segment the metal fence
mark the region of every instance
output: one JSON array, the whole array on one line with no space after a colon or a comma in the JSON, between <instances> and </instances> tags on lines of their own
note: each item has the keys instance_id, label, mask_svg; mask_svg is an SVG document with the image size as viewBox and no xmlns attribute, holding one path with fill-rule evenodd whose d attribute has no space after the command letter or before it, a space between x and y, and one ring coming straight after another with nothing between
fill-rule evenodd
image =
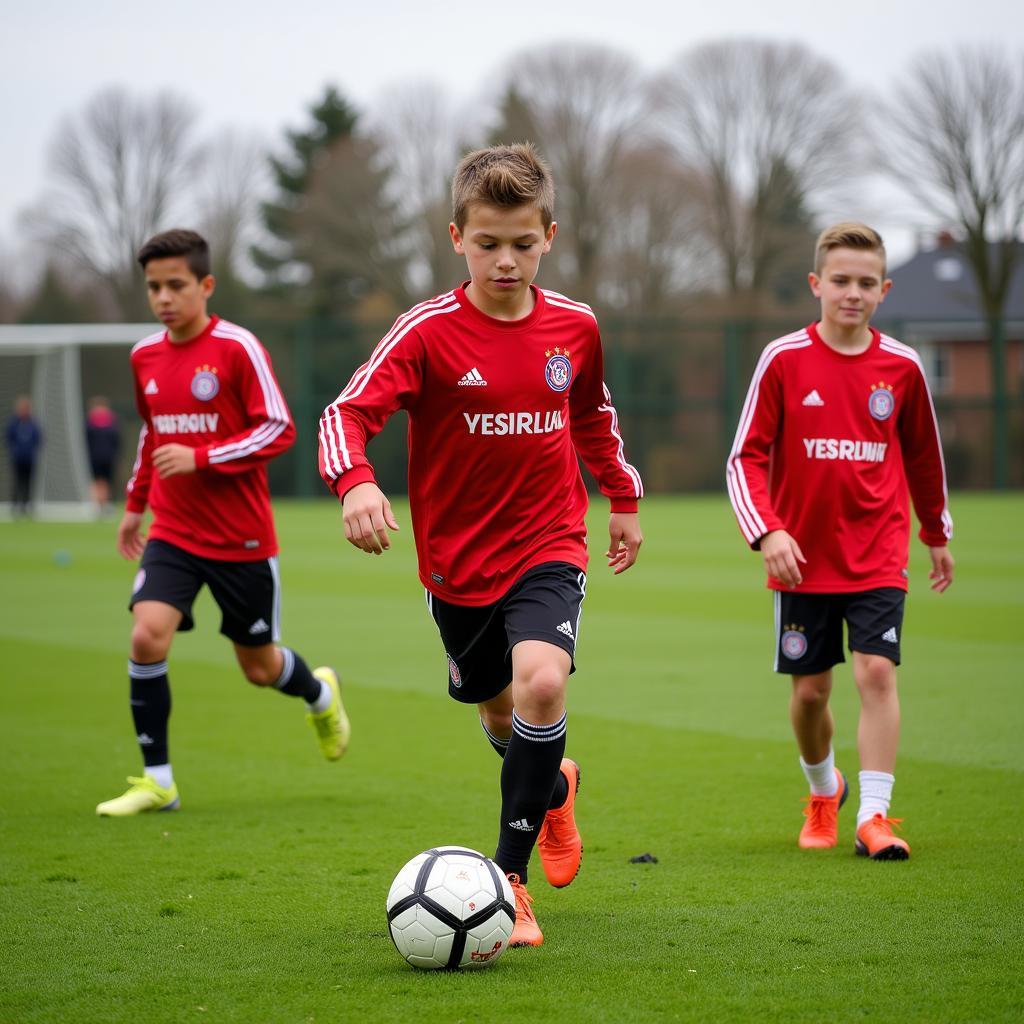
<instances>
[{"instance_id":1,"label":"metal fence","mask_svg":"<svg viewBox=\"0 0 1024 1024\"><path fill-rule=\"evenodd\" d=\"M603 317L601 323L607 382L619 415L628 458L642 473L648 492L715 491L724 488L724 464L754 364L765 343L797 328L800 324L735 320L625 319ZM296 422L298 437L294 448L270 464L271 486L277 495L314 496L326 493L317 473L316 444L318 418L392 324L388 323L314 322L287 323L247 321L269 350ZM935 398L951 488L987 488L993 485L993 409L989 398ZM84 352L83 393L101 392L112 399L126 426L121 483L134 453L134 412L126 350ZM399 413L374 441L369 451L382 487L390 493L404 493L406 476L406 415ZM1024 388L1020 379L1010 382L1007 481L1011 487L1024 487Z\"/></svg>"}]
</instances>

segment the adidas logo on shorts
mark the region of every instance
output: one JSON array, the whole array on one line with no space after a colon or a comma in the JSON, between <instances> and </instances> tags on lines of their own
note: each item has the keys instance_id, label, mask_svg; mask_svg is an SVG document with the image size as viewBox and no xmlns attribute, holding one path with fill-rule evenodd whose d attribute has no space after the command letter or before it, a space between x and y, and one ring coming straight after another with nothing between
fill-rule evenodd
<instances>
[{"instance_id":1,"label":"adidas logo on shorts","mask_svg":"<svg viewBox=\"0 0 1024 1024\"><path fill-rule=\"evenodd\" d=\"M249 627L248 631L250 635L254 635L260 633L269 631L269 627L265 620L261 617Z\"/></svg>"},{"instance_id":2,"label":"adidas logo on shorts","mask_svg":"<svg viewBox=\"0 0 1024 1024\"><path fill-rule=\"evenodd\" d=\"M570 638L574 639L573 631L570 623L568 620L557 626L557 630Z\"/></svg>"},{"instance_id":3,"label":"adidas logo on shorts","mask_svg":"<svg viewBox=\"0 0 1024 1024\"><path fill-rule=\"evenodd\" d=\"M894 644L898 643L898 636L895 627L891 627L883 633L881 638L886 641Z\"/></svg>"}]
</instances>

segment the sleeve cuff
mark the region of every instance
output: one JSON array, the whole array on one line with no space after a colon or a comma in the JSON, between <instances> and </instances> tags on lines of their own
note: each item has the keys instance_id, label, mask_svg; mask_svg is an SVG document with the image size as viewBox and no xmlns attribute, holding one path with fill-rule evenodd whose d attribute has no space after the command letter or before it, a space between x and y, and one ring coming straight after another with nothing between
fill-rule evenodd
<instances>
[{"instance_id":1,"label":"sleeve cuff","mask_svg":"<svg viewBox=\"0 0 1024 1024\"><path fill-rule=\"evenodd\" d=\"M204 446L195 449L195 461L196 469L200 470L208 468L209 464L209 446Z\"/></svg>"},{"instance_id":2,"label":"sleeve cuff","mask_svg":"<svg viewBox=\"0 0 1024 1024\"><path fill-rule=\"evenodd\" d=\"M146 511L146 502L130 495L126 500L125 507L127 512L140 514Z\"/></svg>"},{"instance_id":3,"label":"sleeve cuff","mask_svg":"<svg viewBox=\"0 0 1024 1024\"><path fill-rule=\"evenodd\" d=\"M631 497L629 498L614 498L610 499L610 513L638 513L638 499Z\"/></svg>"},{"instance_id":4,"label":"sleeve cuff","mask_svg":"<svg viewBox=\"0 0 1024 1024\"><path fill-rule=\"evenodd\" d=\"M333 489L340 502L347 492L359 484L368 482L376 483L374 472L369 465L357 466L345 473L334 482Z\"/></svg>"}]
</instances>

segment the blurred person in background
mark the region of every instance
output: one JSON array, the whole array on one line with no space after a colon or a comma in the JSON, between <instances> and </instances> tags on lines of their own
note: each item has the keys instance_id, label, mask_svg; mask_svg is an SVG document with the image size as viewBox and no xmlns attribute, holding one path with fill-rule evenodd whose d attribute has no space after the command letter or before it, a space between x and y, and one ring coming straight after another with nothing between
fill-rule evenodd
<instances>
[{"instance_id":1,"label":"blurred person in background","mask_svg":"<svg viewBox=\"0 0 1024 1024\"><path fill-rule=\"evenodd\" d=\"M5 438L12 471L12 515L26 516L30 514L32 481L43 439L42 431L32 412L32 402L28 395L20 395L15 401L13 414L8 421Z\"/></svg>"},{"instance_id":2,"label":"blurred person in background","mask_svg":"<svg viewBox=\"0 0 1024 1024\"><path fill-rule=\"evenodd\" d=\"M95 396L89 400L86 421L86 437L91 476L91 498L99 515L109 514L112 509L110 498L113 475L120 447L120 427L118 419L105 397Z\"/></svg>"}]
</instances>

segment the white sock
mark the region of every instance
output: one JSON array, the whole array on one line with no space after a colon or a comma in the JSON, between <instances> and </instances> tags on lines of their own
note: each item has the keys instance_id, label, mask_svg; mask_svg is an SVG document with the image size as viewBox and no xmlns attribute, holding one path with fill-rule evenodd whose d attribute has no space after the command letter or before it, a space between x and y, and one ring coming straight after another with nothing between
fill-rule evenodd
<instances>
[{"instance_id":1,"label":"white sock","mask_svg":"<svg viewBox=\"0 0 1024 1024\"><path fill-rule=\"evenodd\" d=\"M800 756L800 763L813 795L834 797L838 790L838 781L835 770L834 757L834 752L831 747L826 759L817 764L808 764Z\"/></svg>"},{"instance_id":2,"label":"white sock","mask_svg":"<svg viewBox=\"0 0 1024 1024\"><path fill-rule=\"evenodd\" d=\"M172 768L169 762L165 764L159 765L144 766L144 774L154 780L157 784L163 788L168 789L173 785L173 779Z\"/></svg>"},{"instance_id":3,"label":"white sock","mask_svg":"<svg viewBox=\"0 0 1024 1024\"><path fill-rule=\"evenodd\" d=\"M323 679L318 679L321 688L319 696L315 702L306 704L312 713L319 713L327 710L330 706L333 696L330 686Z\"/></svg>"},{"instance_id":4,"label":"white sock","mask_svg":"<svg viewBox=\"0 0 1024 1024\"><path fill-rule=\"evenodd\" d=\"M859 776L860 804L857 817L857 828L878 813L887 818L894 782L894 775L888 773L876 771L860 771Z\"/></svg>"}]
</instances>

